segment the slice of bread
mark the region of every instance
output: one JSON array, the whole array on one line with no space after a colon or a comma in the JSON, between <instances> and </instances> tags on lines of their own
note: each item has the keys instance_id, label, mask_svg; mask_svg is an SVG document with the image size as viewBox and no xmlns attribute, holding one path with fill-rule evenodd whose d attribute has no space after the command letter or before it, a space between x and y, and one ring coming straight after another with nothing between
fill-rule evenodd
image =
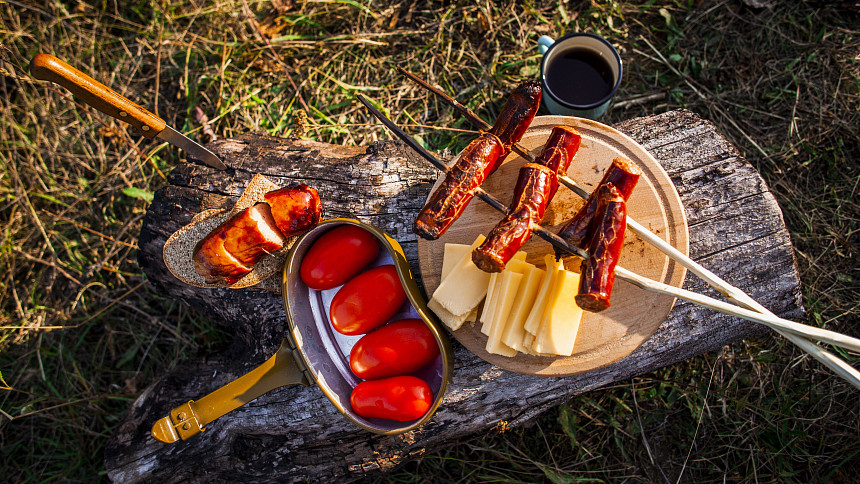
<instances>
[{"instance_id":1,"label":"slice of bread","mask_svg":"<svg viewBox=\"0 0 860 484\"><path fill-rule=\"evenodd\" d=\"M172 234L165 243L163 251L163 258L166 266L173 275L186 284L199 287L218 288L230 287L235 289L256 286L276 274L282 269L294 238L288 238L281 249L265 255L242 277L234 283L224 281L209 283L195 270L193 256L195 248L208 235L233 216L258 202L262 202L266 193L281 188L259 173L253 177L232 209L228 211L215 209L204 211L198 214L187 224ZM275 292L280 292L280 282L275 277L276 284L264 284L258 287Z\"/></svg>"}]
</instances>

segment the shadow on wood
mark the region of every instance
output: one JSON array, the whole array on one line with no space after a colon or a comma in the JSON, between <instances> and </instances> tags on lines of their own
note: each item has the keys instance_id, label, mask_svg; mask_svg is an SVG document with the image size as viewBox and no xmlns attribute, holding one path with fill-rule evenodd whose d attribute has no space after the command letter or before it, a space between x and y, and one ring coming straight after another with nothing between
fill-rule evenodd
<instances>
[{"instance_id":1,"label":"shadow on wood","mask_svg":"<svg viewBox=\"0 0 860 484\"><path fill-rule=\"evenodd\" d=\"M496 426L501 419L515 426L579 393L622 380L717 349L730 342L763 332L763 327L683 302L678 304L657 332L631 355L614 364L586 374L562 378L524 376L499 369L483 361L455 343L454 379L440 408L429 424L414 432L397 436L376 436L351 425L316 387L285 387L268 394L210 424L205 432L187 441L166 445L150 437L151 425L181 403L200 397L249 371L275 352L284 335L285 316L279 295L257 290L212 290L188 286L175 279L165 268L160 252L167 237L204 209L230 207L254 173L262 173L283 186L300 180L317 188L324 202L324 218L348 216L376 225L401 242L417 275L416 243L410 227L438 173L397 142L378 142L366 149L249 134L209 145L233 170L225 173L191 163L174 169L169 185L158 191L147 213L139 240L141 265L155 291L182 300L236 332L232 346L221 354L186 362L142 392L104 451L109 478L117 482L168 481L257 481L350 480L378 470L388 470L412 458ZM802 319L798 273L780 209L759 175L710 124L689 111L673 112L630 120L615 126L648 149L668 172L683 200L689 225L691 257L746 292L782 318ZM707 285L689 274L684 288L718 297Z\"/></svg>"}]
</instances>

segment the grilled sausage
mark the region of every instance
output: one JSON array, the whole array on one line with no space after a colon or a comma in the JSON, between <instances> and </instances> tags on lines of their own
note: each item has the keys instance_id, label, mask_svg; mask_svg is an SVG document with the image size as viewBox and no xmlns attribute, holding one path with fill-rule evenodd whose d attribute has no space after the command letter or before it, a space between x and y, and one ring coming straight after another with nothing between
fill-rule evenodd
<instances>
[{"instance_id":1,"label":"grilled sausage","mask_svg":"<svg viewBox=\"0 0 860 484\"><path fill-rule=\"evenodd\" d=\"M434 240L440 237L460 215L474 196L474 192L501 163L511 150L511 146L519 141L533 119L540 104L541 92L540 82L530 81L519 86L509 98L492 128L467 146L447 173L443 182L433 193L419 214L414 224L414 232L425 239Z\"/></svg>"},{"instance_id":2,"label":"grilled sausage","mask_svg":"<svg viewBox=\"0 0 860 484\"><path fill-rule=\"evenodd\" d=\"M582 309L594 312L602 311L610 306L610 298L614 282L616 267L624 241L626 225L626 203L620 192L610 182L599 186L597 191L597 205L593 221L594 225L587 246L589 257L582 262L579 291L574 300Z\"/></svg>"},{"instance_id":3,"label":"grilled sausage","mask_svg":"<svg viewBox=\"0 0 860 484\"><path fill-rule=\"evenodd\" d=\"M447 173L442 183L431 196L419 214L414 224L414 232L425 239L434 240L440 237L462 213L473 197L475 189L495 170L503 159L504 146L497 136L487 133L482 133L481 137L471 142L463 151L455 164Z\"/></svg>"},{"instance_id":4,"label":"grilled sausage","mask_svg":"<svg viewBox=\"0 0 860 484\"><path fill-rule=\"evenodd\" d=\"M489 234L483 244L473 251L472 259L476 266L487 272L501 272L509 260L531 237L533 227L539 224L549 203L553 197L558 187L558 173L566 173L572 159L580 145L581 137L575 129L564 126L558 126L553 129L540 155L536 158L535 163L527 163L521 168L508 214Z\"/></svg>"},{"instance_id":5,"label":"grilled sausage","mask_svg":"<svg viewBox=\"0 0 860 484\"><path fill-rule=\"evenodd\" d=\"M277 227L285 237L291 237L304 232L317 225L321 217L321 202L317 190L305 184L298 184L269 192L264 195L264 199L271 207L272 216Z\"/></svg>"},{"instance_id":6,"label":"grilled sausage","mask_svg":"<svg viewBox=\"0 0 860 484\"><path fill-rule=\"evenodd\" d=\"M219 226L199 242L193 253L194 268L209 284L222 283L233 284L250 271L252 266L268 253L278 250L284 245L285 239L276 227L268 203L260 202L238 213Z\"/></svg>"},{"instance_id":7,"label":"grilled sausage","mask_svg":"<svg viewBox=\"0 0 860 484\"><path fill-rule=\"evenodd\" d=\"M540 81L529 81L520 85L509 97L506 103L489 132L499 138L505 145L505 156L510 152L512 145L518 143L530 125L540 105L542 91Z\"/></svg>"},{"instance_id":8,"label":"grilled sausage","mask_svg":"<svg viewBox=\"0 0 860 484\"><path fill-rule=\"evenodd\" d=\"M598 187L610 183L614 186L625 201L629 198L641 175L641 170L629 160L620 157L615 158L603 177ZM583 207L563 226L558 235L573 245L580 247L586 242L590 234L588 230L595 213L597 206L596 194L599 190L595 190L588 199Z\"/></svg>"},{"instance_id":9,"label":"grilled sausage","mask_svg":"<svg viewBox=\"0 0 860 484\"><path fill-rule=\"evenodd\" d=\"M192 258L195 270L209 284L233 284L251 271L254 265L263 257L282 248L288 238L308 230L319 222L321 215L321 205L317 190L306 185L295 185L269 192L264 195L265 202L260 202L238 213L220 225L196 245Z\"/></svg>"}]
</instances>

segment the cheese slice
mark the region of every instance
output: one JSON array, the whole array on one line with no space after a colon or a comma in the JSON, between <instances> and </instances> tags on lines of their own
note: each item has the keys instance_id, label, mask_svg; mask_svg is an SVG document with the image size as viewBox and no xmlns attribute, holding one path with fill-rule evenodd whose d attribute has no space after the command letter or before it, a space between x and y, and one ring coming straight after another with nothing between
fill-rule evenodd
<instances>
[{"instance_id":1,"label":"cheese slice","mask_svg":"<svg viewBox=\"0 0 860 484\"><path fill-rule=\"evenodd\" d=\"M476 307L466 316L465 321L468 322L477 322L478 318L478 308Z\"/></svg>"},{"instance_id":2,"label":"cheese slice","mask_svg":"<svg viewBox=\"0 0 860 484\"><path fill-rule=\"evenodd\" d=\"M499 277L506 272L511 272L523 274L528 267L536 267L532 264L525 262L525 252L520 251L516 255L523 254L523 258L512 258L508 263L503 271L499 273L493 273L490 280L488 288L487 296L482 314L480 320L483 325L481 330L485 335L489 335L489 324L492 320L497 310L497 305L502 293L499 289L498 285Z\"/></svg>"},{"instance_id":3,"label":"cheese slice","mask_svg":"<svg viewBox=\"0 0 860 484\"><path fill-rule=\"evenodd\" d=\"M525 331L524 327L525 321L533 306L542 282L546 273L547 272L534 266L525 270L515 299L506 322L500 333L501 342L517 351L526 352L523 342Z\"/></svg>"},{"instance_id":4,"label":"cheese slice","mask_svg":"<svg viewBox=\"0 0 860 484\"><path fill-rule=\"evenodd\" d=\"M436 299L439 305L454 316L465 316L480 303L486 295L490 274L480 270L472 262L470 254L467 254L456 263L433 294L431 299ZM476 247L483 242L485 236L481 235L471 247Z\"/></svg>"},{"instance_id":5,"label":"cheese slice","mask_svg":"<svg viewBox=\"0 0 860 484\"><path fill-rule=\"evenodd\" d=\"M558 292L560 276L565 271L563 267L559 267L559 269L555 272L552 283L546 295L546 303L543 308L543 312L539 317L539 324L534 334L535 337L527 348L531 354L542 354L535 346L539 335L545 331L545 327L552 311L553 305L557 297ZM542 353L544 354L550 354L552 353Z\"/></svg>"},{"instance_id":6,"label":"cheese slice","mask_svg":"<svg viewBox=\"0 0 860 484\"><path fill-rule=\"evenodd\" d=\"M544 321L532 345L532 350L539 353L546 353L565 356L570 356L572 351L584 311L575 304L575 297L578 291L580 275L569 271L559 271L550 303L547 308Z\"/></svg>"},{"instance_id":7,"label":"cheese slice","mask_svg":"<svg viewBox=\"0 0 860 484\"><path fill-rule=\"evenodd\" d=\"M481 314L478 321L484 325L488 324L491 319L492 315L495 310L496 292L496 284L500 273L490 273L486 296ZM482 325L482 332L487 334L484 330Z\"/></svg>"},{"instance_id":8,"label":"cheese slice","mask_svg":"<svg viewBox=\"0 0 860 484\"><path fill-rule=\"evenodd\" d=\"M521 258L514 258L509 261L505 268L505 271L512 271L520 274L524 273L527 268L531 267L535 267L534 265L525 261L525 257ZM520 253L525 254L524 252L520 252Z\"/></svg>"},{"instance_id":9,"label":"cheese slice","mask_svg":"<svg viewBox=\"0 0 860 484\"><path fill-rule=\"evenodd\" d=\"M522 345L524 354L525 353L534 355L538 354L532 350L532 346L535 339L535 335L528 332L524 330L523 335L523 340Z\"/></svg>"},{"instance_id":10,"label":"cheese slice","mask_svg":"<svg viewBox=\"0 0 860 484\"><path fill-rule=\"evenodd\" d=\"M546 254L545 259L546 275L542 283L531 310L524 324L525 331L532 334L537 334L540 325L542 320L544 311L546 307L548 298L556 278L559 270L563 270L563 264L561 260L556 261L552 254Z\"/></svg>"},{"instance_id":11,"label":"cheese slice","mask_svg":"<svg viewBox=\"0 0 860 484\"><path fill-rule=\"evenodd\" d=\"M443 257L443 262L441 272L441 278L444 283L454 268L471 257L471 251L482 243L484 239L484 235L479 235L471 246L463 244L446 244ZM454 315L442 306L439 301L431 297L430 301L428 301L428 308L432 310L446 326L453 330L457 330L466 321L476 321L476 308L473 308L471 312L461 315Z\"/></svg>"},{"instance_id":12,"label":"cheese slice","mask_svg":"<svg viewBox=\"0 0 860 484\"><path fill-rule=\"evenodd\" d=\"M516 350L504 344L501 339L502 333L510 317L511 311L524 278L524 274L506 270L501 273L498 283L500 290L500 296L496 306L496 310L490 324L486 349L489 353L512 357L518 354Z\"/></svg>"},{"instance_id":13,"label":"cheese slice","mask_svg":"<svg viewBox=\"0 0 860 484\"><path fill-rule=\"evenodd\" d=\"M435 299L431 298L427 305L430 310L434 312L439 319L450 329L454 331L460 328L467 318L468 314L460 316L454 315L448 311Z\"/></svg>"},{"instance_id":14,"label":"cheese slice","mask_svg":"<svg viewBox=\"0 0 860 484\"><path fill-rule=\"evenodd\" d=\"M445 243L444 250L443 261L441 271L441 281L444 281L454 267L456 265L468 254L470 254L473 249L470 245L464 244L459 244Z\"/></svg>"}]
</instances>

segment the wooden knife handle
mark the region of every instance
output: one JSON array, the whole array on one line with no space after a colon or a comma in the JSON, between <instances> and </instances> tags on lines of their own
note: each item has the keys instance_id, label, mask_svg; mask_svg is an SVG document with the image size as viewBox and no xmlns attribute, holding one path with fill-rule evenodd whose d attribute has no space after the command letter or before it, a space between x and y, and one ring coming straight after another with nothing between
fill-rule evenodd
<instances>
[{"instance_id":1,"label":"wooden knife handle","mask_svg":"<svg viewBox=\"0 0 860 484\"><path fill-rule=\"evenodd\" d=\"M85 103L108 115L131 125L140 130L145 137L152 138L165 129L166 125L162 119L97 81L63 61L51 55L42 53L34 57L30 63L29 70L35 78L54 82L66 88Z\"/></svg>"}]
</instances>

